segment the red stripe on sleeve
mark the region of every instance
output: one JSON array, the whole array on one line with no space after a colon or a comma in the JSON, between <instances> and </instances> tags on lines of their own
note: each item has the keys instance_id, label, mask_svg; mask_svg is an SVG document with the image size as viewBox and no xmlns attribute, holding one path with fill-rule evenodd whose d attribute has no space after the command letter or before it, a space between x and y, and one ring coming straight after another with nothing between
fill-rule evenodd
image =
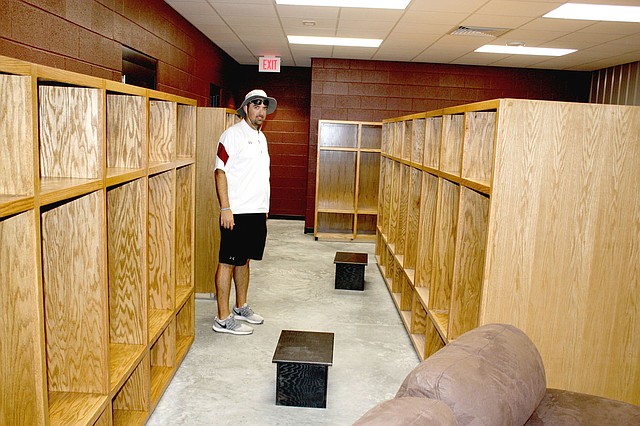
<instances>
[{"instance_id":1,"label":"red stripe on sleeve","mask_svg":"<svg viewBox=\"0 0 640 426\"><path fill-rule=\"evenodd\" d=\"M221 159L224 164L226 165L227 162L229 157L223 144L221 143L218 144L217 157Z\"/></svg>"}]
</instances>

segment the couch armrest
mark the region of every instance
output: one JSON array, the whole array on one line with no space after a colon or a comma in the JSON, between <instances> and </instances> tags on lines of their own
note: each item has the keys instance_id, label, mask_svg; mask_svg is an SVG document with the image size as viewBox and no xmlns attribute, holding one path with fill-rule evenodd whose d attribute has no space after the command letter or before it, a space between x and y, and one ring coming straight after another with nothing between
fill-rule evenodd
<instances>
[{"instance_id":1,"label":"couch armrest","mask_svg":"<svg viewBox=\"0 0 640 426\"><path fill-rule=\"evenodd\" d=\"M490 324L479 327L464 334L425 360L408 375L395 397L424 397L443 401L450 407L460 425L523 425L534 411L546 393L546 380L542 360L535 346L525 334L514 326L503 324Z\"/></svg>"},{"instance_id":2,"label":"couch armrest","mask_svg":"<svg viewBox=\"0 0 640 426\"><path fill-rule=\"evenodd\" d=\"M410 425L449 426L459 426L452 412L446 404L440 401L425 398L413 397L406 398L396 398L380 403L368 411L358 420L354 424L354 426L379 426Z\"/></svg>"}]
</instances>

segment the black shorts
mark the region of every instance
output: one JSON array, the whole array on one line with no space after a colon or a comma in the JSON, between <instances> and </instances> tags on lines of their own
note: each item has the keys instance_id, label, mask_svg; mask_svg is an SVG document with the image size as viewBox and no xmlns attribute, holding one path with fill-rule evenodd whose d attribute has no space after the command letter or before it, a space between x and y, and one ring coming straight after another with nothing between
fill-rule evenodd
<instances>
[{"instance_id":1,"label":"black shorts","mask_svg":"<svg viewBox=\"0 0 640 426\"><path fill-rule=\"evenodd\" d=\"M234 214L234 227L231 231L221 226L220 229L221 238L219 256L219 262L226 264L237 266L245 265L248 259L258 260L262 259L267 236L266 213L255 213L251 214Z\"/></svg>"}]
</instances>

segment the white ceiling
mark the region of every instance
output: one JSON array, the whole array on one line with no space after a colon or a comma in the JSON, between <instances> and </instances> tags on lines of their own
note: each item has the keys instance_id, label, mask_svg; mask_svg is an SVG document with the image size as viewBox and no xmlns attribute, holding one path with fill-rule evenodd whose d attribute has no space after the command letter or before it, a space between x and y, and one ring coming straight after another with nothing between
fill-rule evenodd
<instances>
[{"instance_id":1,"label":"white ceiling","mask_svg":"<svg viewBox=\"0 0 640 426\"><path fill-rule=\"evenodd\" d=\"M282 58L282 66L310 66L312 57L457 64L590 71L640 60L640 23L620 23L542 18L543 15L566 2L551 0L412 0L405 11L349 8L276 5L275 0L164 0L216 44L241 64L258 65L258 56L277 56ZM509 42L522 42L531 47L573 48L579 51L562 57L549 57L480 53L473 53L474 49L485 44L505 44ZM379 48L365 48L289 45L286 35L302 35L374 38L384 39ZM460 26L506 28L510 30L499 37L475 36L456 36L447 34ZM572 0L572 2L640 6L640 0ZM316 21L316 26L305 26L302 21Z\"/></svg>"}]
</instances>

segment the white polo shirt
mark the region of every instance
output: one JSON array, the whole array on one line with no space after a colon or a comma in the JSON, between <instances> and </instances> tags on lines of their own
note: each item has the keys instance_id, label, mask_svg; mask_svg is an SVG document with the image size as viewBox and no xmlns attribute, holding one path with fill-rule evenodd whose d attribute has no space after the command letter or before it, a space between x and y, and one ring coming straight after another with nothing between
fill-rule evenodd
<instances>
[{"instance_id":1,"label":"white polo shirt","mask_svg":"<svg viewBox=\"0 0 640 426\"><path fill-rule=\"evenodd\" d=\"M218 143L215 169L224 171L227 179L230 208L234 214L259 213L268 213L270 201L270 160L266 138L263 132L254 129L244 119L223 132Z\"/></svg>"}]
</instances>

